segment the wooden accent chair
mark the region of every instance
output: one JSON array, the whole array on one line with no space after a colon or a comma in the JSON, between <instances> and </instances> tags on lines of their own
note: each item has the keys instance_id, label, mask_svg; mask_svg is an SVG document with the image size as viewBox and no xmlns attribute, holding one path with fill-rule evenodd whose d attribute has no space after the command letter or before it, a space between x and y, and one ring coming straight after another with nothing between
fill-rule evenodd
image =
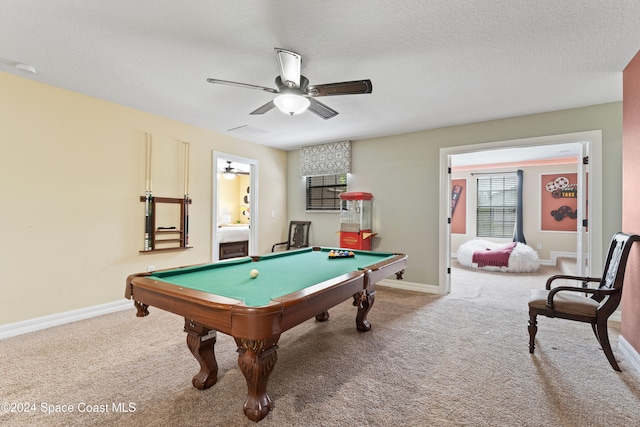
<instances>
[{"instance_id":1,"label":"wooden accent chair","mask_svg":"<svg viewBox=\"0 0 640 427\"><path fill-rule=\"evenodd\" d=\"M608 336L607 321L610 316L617 308L621 300L622 290L626 264L631 247L634 242L640 240L640 236L621 233L616 233L612 238L607 257L602 278L562 275L553 275L546 281L546 290L532 290L528 305L529 309L529 352L534 354L535 338L537 331L537 315L567 319L591 324L593 331L613 369L617 371L621 371L612 352ZM566 286L551 287L553 280L562 279L576 280L584 282L600 282L598 288L593 288Z\"/></svg>"},{"instance_id":2,"label":"wooden accent chair","mask_svg":"<svg viewBox=\"0 0 640 427\"><path fill-rule=\"evenodd\" d=\"M309 246L309 230L311 223L310 221L291 221L289 225L288 240L284 242L277 243L272 246L272 252L275 252L276 246L286 245L286 250L303 248Z\"/></svg>"}]
</instances>

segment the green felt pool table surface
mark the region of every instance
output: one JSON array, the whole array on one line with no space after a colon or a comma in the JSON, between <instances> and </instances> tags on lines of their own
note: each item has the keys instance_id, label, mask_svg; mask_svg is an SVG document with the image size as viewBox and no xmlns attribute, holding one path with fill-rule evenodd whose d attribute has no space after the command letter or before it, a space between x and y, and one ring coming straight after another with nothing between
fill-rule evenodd
<instances>
[{"instance_id":1,"label":"green felt pool table surface","mask_svg":"<svg viewBox=\"0 0 640 427\"><path fill-rule=\"evenodd\" d=\"M344 274L371 266L393 257L393 253L360 251L353 251L354 258L329 258L329 247L318 250L307 249L278 253L262 256L255 262L250 257L197 266L161 271L153 274L148 278L184 287L243 301L248 306L265 306L273 299L298 291ZM255 278L250 278L250 271L255 269L260 274Z\"/></svg>"}]
</instances>

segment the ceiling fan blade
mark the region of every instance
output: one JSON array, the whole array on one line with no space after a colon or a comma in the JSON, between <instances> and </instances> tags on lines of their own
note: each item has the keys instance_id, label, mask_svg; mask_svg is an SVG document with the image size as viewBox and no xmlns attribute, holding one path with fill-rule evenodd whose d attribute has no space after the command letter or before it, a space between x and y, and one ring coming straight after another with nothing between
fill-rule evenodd
<instances>
[{"instance_id":1,"label":"ceiling fan blade","mask_svg":"<svg viewBox=\"0 0 640 427\"><path fill-rule=\"evenodd\" d=\"M269 111L275 107L275 105L273 101L269 101L269 102L250 113L250 115L254 115L263 114Z\"/></svg>"},{"instance_id":2,"label":"ceiling fan blade","mask_svg":"<svg viewBox=\"0 0 640 427\"><path fill-rule=\"evenodd\" d=\"M335 116L339 113L322 103L312 98L308 98L310 102L308 109L310 111L322 118L326 120Z\"/></svg>"},{"instance_id":3,"label":"ceiling fan blade","mask_svg":"<svg viewBox=\"0 0 640 427\"><path fill-rule=\"evenodd\" d=\"M248 172L238 170L233 168L228 168L228 167L221 170L219 172L220 174L224 174L243 175L250 175L250 173Z\"/></svg>"},{"instance_id":4,"label":"ceiling fan blade","mask_svg":"<svg viewBox=\"0 0 640 427\"><path fill-rule=\"evenodd\" d=\"M283 83L290 88L296 88L300 87L301 59L301 55L294 52L279 48L275 48L277 61L280 69L280 75Z\"/></svg>"},{"instance_id":5,"label":"ceiling fan blade","mask_svg":"<svg viewBox=\"0 0 640 427\"><path fill-rule=\"evenodd\" d=\"M207 82L214 84L220 84L245 88L262 90L267 92L274 93L279 93L279 91L275 89L254 85L249 84L223 80L217 79L207 78Z\"/></svg>"},{"instance_id":6,"label":"ceiling fan blade","mask_svg":"<svg viewBox=\"0 0 640 427\"><path fill-rule=\"evenodd\" d=\"M360 80L352 81L308 86L306 93L310 96L325 96L340 95L363 94L367 94L372 92L372 85L371 81L367 79L368 80Z\"/></svg>"}]
</instances>

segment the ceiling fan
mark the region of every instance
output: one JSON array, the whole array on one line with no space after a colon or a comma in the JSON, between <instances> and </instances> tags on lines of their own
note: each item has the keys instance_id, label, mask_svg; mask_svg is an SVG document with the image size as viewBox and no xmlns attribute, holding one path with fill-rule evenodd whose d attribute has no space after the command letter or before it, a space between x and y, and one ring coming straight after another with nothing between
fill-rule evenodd
<instances>
[{"instance_id":1,"label":"ceiling fan","mask_svg":"<svg viewBox=\"0 0 640 427\"><path fill-rule=\"evenodd\" d=\"M309 85L309 80L304 76L300 74L301 66L301 55L294 52L279 48L275 48L276 59L280 70L280 75L275 78L276 89L260 86L224 80L208 78L206 82L261 90L279 95L272 100L250 113L254 115L263 114L276 107L289 115L299 114L307 109L325 120L336 116L338 112L315 99L315 97L358 94L367 94L372 92L372 84L370 80L359 80L316 85Z\"/></svg>"},{"instance_id":2,"label":"ceiling fan","mask_svg":"<svg viewBox=\"0 0 640 427\"><path fill-rule=\"evenodd\" d=\"M227 162L227 166L220 170L219 173L222 174L225 179L229 179L230 180L234 179L236 175L250 175L250 173L249 172L234 168L231 165L232 161L225 161Z\"/></svg>"}]
</instances>

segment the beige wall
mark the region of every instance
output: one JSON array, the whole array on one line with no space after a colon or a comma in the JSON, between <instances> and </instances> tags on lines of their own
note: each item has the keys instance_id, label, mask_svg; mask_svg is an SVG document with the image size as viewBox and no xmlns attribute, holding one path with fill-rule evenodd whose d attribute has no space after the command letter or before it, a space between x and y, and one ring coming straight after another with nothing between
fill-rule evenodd
<instances>
[{"instance_id":1,"label":"beige wall","mask_svg":"<svg viewBox=\"0 0 640 427\"><path fill-rule=\"evenodd\" d=\"M621 228L621 161L622 115L621 102L600 105L424 131L380 138L352 142L352 173L349 178L349 191L370 191L374 196L374 231L381 234L374 242L373 249L406 252L409 256L409 265L404 278L410 282L432 285L439 285L439 222L438 208L440 171L439 159L441 148L596 130L602 130L603 210L603 239L608 246L609 237ZM287 206L289 219L312 221L311 244L338 245L338 239L335 233L339 223L338 215L327 213L306 213L304 181L299 175L299 151L289 151L288 156L288 183Z\"/></svg>"},{"instance_id":2,"label":"beige wall","mask_svg":"<svg viewBox=\"0 0 640 427\"><path fill-rule=\"evenodd\" d=\"M128 274L145 271L148 265L163 268L211 261L213 150L259 160L260 202L259 252L267 252L273 243L280 240L286 226L285 217L271 218L270 211L284 212L286 207L285 191L269 191L286 187L286 179L281 172L286 168L286 152L253 144L160 117L6 74L0 73L0 186L2 236L0 247L2 270L0 309L0 325L119 300L124 296L125 280ZM144 225L144 205L138 198L144 194L145 132L153 133L153 191L155 196L180 197L184 196L182 140L191 142L190 171L190 194L193 200L190 210L190 250L142 254Z\"/></svg>"},{"instance_id":3,"label":"beige wall","mask_svg":"<svg viewBox=\"0 0 640 427\"><path fill-rule=\"evenodd\" d=\"M574 164L549 164L542 166L511 165L505 168L499 168L481 169L482 173L498 173L506 171L523 170L523 202L525 207L523 214L523 232L528 245L536 249L541 260L546 261L552 261L552 252L576 253L577 247L577 236L575 232L563 232L541 231L540 192L542 174L571 173L576 173L578 165ZM466 234L451 234L451 248L452 254L456 253L459 246L469 240L476 238L476 218L475 214L476 206L477 182L476 177L471 175L473 170L453 171L451 179L462 178L466 179L467 186L464 190L463 196L467 198L467 221ZM481 238L487 240L499 242L506 242L512 239L497 239ZM541 248L537 249L539 244Z\"/></svg>"}]
</instances>

